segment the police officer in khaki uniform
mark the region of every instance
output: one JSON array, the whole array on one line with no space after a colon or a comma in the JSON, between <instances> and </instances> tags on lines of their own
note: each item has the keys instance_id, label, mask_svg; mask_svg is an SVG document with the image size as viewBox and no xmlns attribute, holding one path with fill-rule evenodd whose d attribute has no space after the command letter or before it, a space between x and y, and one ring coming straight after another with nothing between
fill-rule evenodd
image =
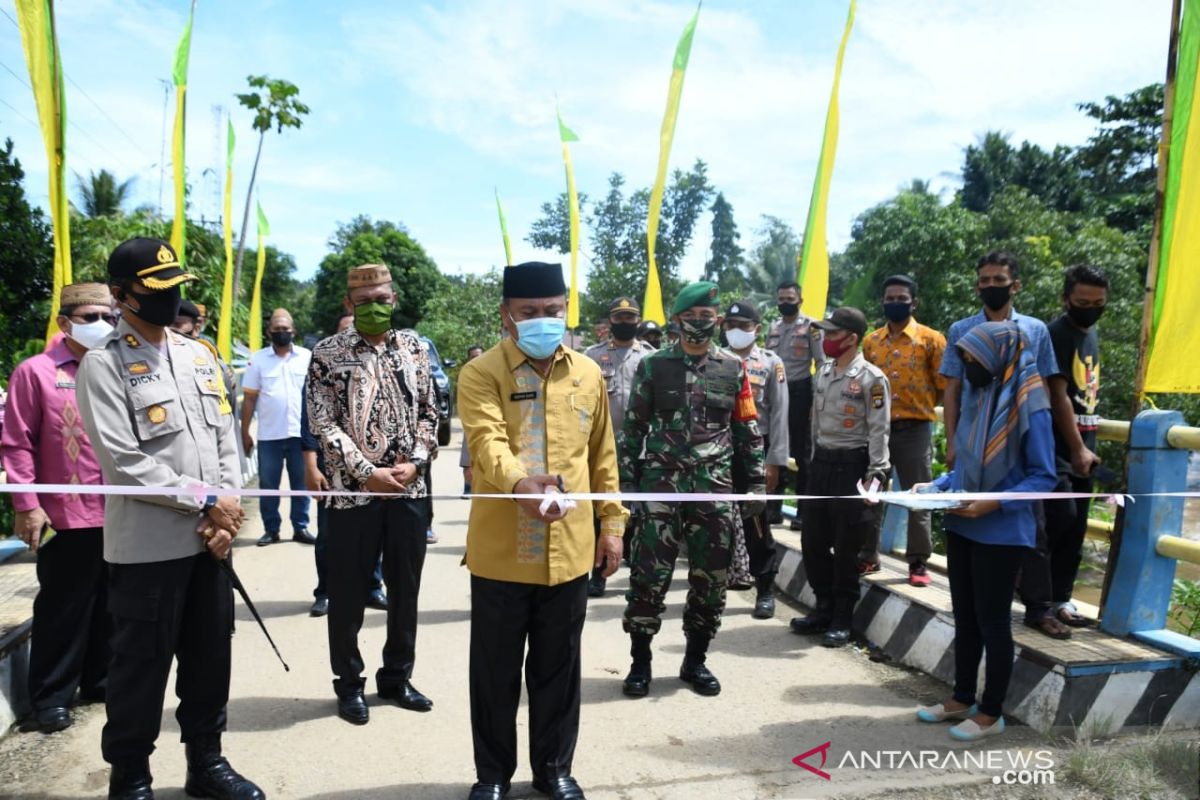
<instances>
[{"instance_id":1,"label":"police officer in khaki uniform","mask_svg":"<svg viewBox=\"0 0 1200 800\"><path fill-rule=\"evenodd\" d=\"M113 619L112 652L106 698L107 722L100 738L103 756L111 765L109 798L153 798L148 760L159 733L165 693L173 659L179 662L174 689L180 700L176 714L187 756L186 792L193 797L263 798L263 791L235 771L221 754L231 667L232 588L218 561L227 557L244 516L237 496L198 493L194 487L239 488L241 480L231 409L215 359L203 345L167 329L181 308L181 283L197 279L184 271L170 245L158 239L134 238L116 247L107 262L112 294L126 313L114 332L84 356L76 379L80 412L107 485L168 488L173 495L110 495L105 505L104 558L108 565L108 600Z\"/></svg>"},{"instance_id":2,"label":"police officer in khaki uniform","mask_svg":"<svg viewBox=\"0 0 1200 800\"><path fill-rule=\"evenodd\" d=\"M654 352L654 348L638 338L640 308L635 300L629 297L619 297L610 302L607 322L609 333L609 338L586 349L584 354L600 365L609 399L609 408L614 431L619 435L622 428L631 387L637 367L643 357ZM602 597L606 587L605 570L607 566L603 564L593 570L588 586L588 596L593 597ZM598 517L595 522L596 536L600 536L599 521Z\"/></svg>"},{"instance_id":3,"label":"police officer in khaki uniform","mask_svg":"<svg viewBox=\"0 0 1200 800\"><path fill-rule=\"evenodd\" d=\"M856 308L842 307L814 325L824 332L822 347L827 359L815 378L813 412L814 447L806 494L835 497L856 494L859 480L868 486L874 478L885 485L889 474L890 388L884 372L866 360L858 350L868 328L864 314ZM858 499L804 501L803 504L802 554L805 571L817 599L815 611L807 616L791 620L792 631L804 634L824 633L823 646L840 648L849 640L853 608L860 594L856 560L866 536L880 524L880 507Z\"/></svg>"},{"instance_id":4,"label":"police officer in khaki uniform","mask_svg":"<svg viewBox=\"0 0 1200 800\"><path fill-rule=\"evenodd\" d=\"M802 494L807 484L808 465L811 453L812 374L814 361L819 364L822 360L820 353L820 331L813 326L813 320L801 313L802 296L800 287L794 280L781 283L777 290L777 307L782 317L771 325L766 340L766 347L780 356L784 364L789 396L789 416L788 421L789 451L797 466L793 486L796 494ZM769 518L775 523L782 522L780 501L771 501ZM802 520L799 513L792 522L791 530L799 530Z\"/></svg>"},{"instance_id":5,"label":"police officer in khaki uniform","mask_svg":"<svg viewBox=\"0 0 1200 800\"><path fill-rule=\"evenodd\" d=\"M775 492L782 474L786 474L789 454L788 421L789 404L785 368L781 359L773 351L757 346L757 338L762 329L759 311L752 302L742 299L731 304L726 313L723 328L730 349L743 359L756 406L765 457L766 490L768 494ZM757 595L753 617L760 619L772 618L775 612L774 579L778 571L780 559L765 508L763 514L742 520L751 573L755 576ZM740 463L734 462L734 492L745 492L746 486Z\"/></svg>"}]
</instances>

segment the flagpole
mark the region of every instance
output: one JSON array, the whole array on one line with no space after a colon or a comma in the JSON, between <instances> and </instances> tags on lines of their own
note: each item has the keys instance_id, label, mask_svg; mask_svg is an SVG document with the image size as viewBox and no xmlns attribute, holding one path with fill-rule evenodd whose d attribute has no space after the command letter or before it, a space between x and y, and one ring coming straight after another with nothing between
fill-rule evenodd
<instances>
[{"instance_id":1,"label":"flagpole","mask_svg":"<svg viewBox=\"0 0 1200 800\"><path fill-rule=\"evenodd\" d=\"M1130 424L1141 411L1144 400L1148 353L1152 334L1161 247L1161 241L1175 94L1182 0L1172 0L1172 7L1164 97L1162 134L1158 149L1155 208L1148 258L1148 266L1143 299L1143 310L1130 413ZM1101 616L1106 602L1121 543L1126 510L1122 506L1118 511L1111 537L1100 599ZM1125 457L1125 476L1128 477L1130 455L1127 450Z\"/></svg>"},{"instance_id":2,"label":"flagpole","mask_svg":"<svg viewBox=\"0 0 1200 800\"><path fill-rule=\"evenodd\" d=\"M1131 420L1140 412L1143 401L1148 353L1152 331L1161 247L1161 240L1172 126L1179 41L1179 29L1182 0L1173 0L1164 99L1164 108L1162 132L1158 150L1155 210L1148 259L1148 267L1143 302L1143 312L1135 374L1133 399L1131 407Z\"/></svg>"}]
</instances>

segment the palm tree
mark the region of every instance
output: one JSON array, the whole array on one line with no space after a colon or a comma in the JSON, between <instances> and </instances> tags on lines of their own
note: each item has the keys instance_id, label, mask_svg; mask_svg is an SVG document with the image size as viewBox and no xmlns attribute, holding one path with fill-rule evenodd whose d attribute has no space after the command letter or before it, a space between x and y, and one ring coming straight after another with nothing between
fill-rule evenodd
<instances>
[{"instance_id":1,"label":"palm tree","mask_svg":"<svg viewBox=\"0 0 1200 800\"><path fill-rule=\"evenodd\" d=\"M757 304L768 306L774 305L778 285L789 280L796 280L797 262L801 247L801 239L784 220L765 214L762 225L757 232L759 240L747 259L747 270L751 292L751 300Z\"/></svg>"},{"instance_id":2,"label":"palm tree","mask_svg":"<svg viewBox=\"0 0 1200 800\"><path fill-rule=\"evenodd\" d=\"M123 205L129 197L134 178L118 183L114 175L103 168L99 172L91 171L86 181L76 173L84 215L94 218L120 215Z\"/></svg>"}]
</instances>

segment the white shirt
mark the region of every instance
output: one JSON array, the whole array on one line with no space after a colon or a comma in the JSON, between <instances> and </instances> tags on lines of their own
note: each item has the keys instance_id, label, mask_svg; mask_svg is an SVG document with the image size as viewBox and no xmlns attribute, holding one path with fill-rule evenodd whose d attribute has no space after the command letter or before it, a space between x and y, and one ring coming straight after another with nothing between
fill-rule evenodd
<instances>
[{"instance_id":1,"label":"white shirt","mask_svg":"<svg viewBox=\"0 0 1200 800\"><path fill-rule=\"evenodd\" d=\"M258 416L258 440L271 441L299 437L301 428L301 414L304 386L311 358L311 351L294 343L290 352L282 358L270 346L256 352L252 355L243 377L243 388L259 392L255 409Z\"/></svg>"}]
</instances>

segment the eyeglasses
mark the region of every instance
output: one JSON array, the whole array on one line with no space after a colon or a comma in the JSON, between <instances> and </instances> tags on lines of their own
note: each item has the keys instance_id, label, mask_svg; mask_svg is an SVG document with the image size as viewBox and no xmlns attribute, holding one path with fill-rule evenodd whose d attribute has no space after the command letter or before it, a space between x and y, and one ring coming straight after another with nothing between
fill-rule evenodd
<instances>
[{"instance_id":1,"label":"eyeglasses","mask_svg":"<svg viewBox=\"0 0 1200 800\"><path fill-rule=\"evenodd\" d=\"M71 319L77 319L89 324L102 320L111 325L117 324L117 318L113 313L93 312L69 315Z\"/></svg>"}]
</instances>

